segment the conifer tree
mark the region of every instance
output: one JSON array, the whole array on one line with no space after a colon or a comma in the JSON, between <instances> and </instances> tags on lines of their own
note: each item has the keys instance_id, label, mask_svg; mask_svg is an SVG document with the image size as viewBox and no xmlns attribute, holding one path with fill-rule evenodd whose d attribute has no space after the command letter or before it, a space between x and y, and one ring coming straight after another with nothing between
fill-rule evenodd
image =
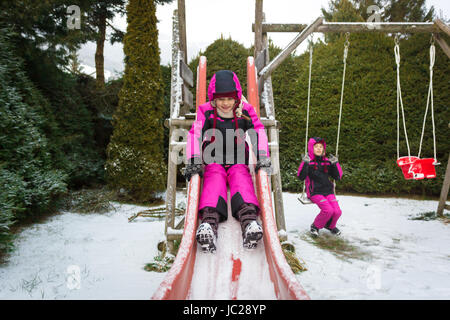
<instances>
[{"instance_id":1,"label":"conifer tree","mask_svg":"<svg viewBox=\"0 0 450 320\"><path fill-rule=\"evenodd\" d=\"M113 117L113 133L107 151L108 159L106 165L108 180L111 186L127 190L132 198L138 201L146 201L151 200L155 191L164 190L166 169L163 156L163 85L161 80L160 61L160 53L158 45L158 36L155 4L153 0L130 0L127 6L127 31L124 38L125 68L123 80L123 86L119 94L119 105Z\"/></svg>"},{"instance_id":2,"label":"conifer tree","mask_svg":"<svg viewBox=\"0 0 450 320\"><path fill-rule=\"evenodd\" d=\"M224 39L223 36L209 45L204 52L200 52L199 55L190 62L190 67L194 72L194 79L196 79L196 72L199 60L199 56L206 56L207 60L207 80L209 81L217 71L225 69L234 71L237 75L240 81L244 95L246 95L246 90L247 86L246 81L246 60L248 56L252 55L251 51L238 42L231 39L232 38Z\"/></svg>"}]
</instances>

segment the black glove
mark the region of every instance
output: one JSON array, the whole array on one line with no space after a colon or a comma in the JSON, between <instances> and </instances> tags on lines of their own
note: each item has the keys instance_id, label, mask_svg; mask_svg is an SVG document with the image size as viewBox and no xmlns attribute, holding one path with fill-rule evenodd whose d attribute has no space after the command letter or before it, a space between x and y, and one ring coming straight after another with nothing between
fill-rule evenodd
<instances>
[{"instance_id":1,"label":"black glove","mask_svg":"<svg viewBox=\"0 0 450 320\"><path fill-rule=\"evenodd\" d=\"M189 164L185 166L184 174L185 178L189 181L190 181L191 177L195 175L195 174L199 174L201 178L202 176L203 178L203 165L201 164Z\"/></svg>"},{"instance_id":2,"label":"black glove","mask_svg":"<svg viewBox=\"0 0 450 320\"><path fill-rule=\"evenodd\" d=\"M255 173L257 173L259 169L263 168L268 174L272 174L273 170L270 158L266 157L262 157L257 161L255 169Z\"/></svg>"},{"instance_id":3,"label":"black glove","mask_svg":"<svg viewBox=\"0 0 450 320\"><path fill-rule=\"evenodd\" d=\"M330 157L328 159L332 165L337 163L338 162L338 158L336 156L332 155L330 155Z\"/></svg>"},{"instance_id":4,"label":"black glove","mask_svg":"<svg viewBox=\"0 0 450 320\"><path fill-rule=\"evenodd\" d=\"M200 177L203 177L203 167L202 162L199 157L195 157L188 160L189 163L186 166L182 172L185 177L189 182L191 178L194 175L199 173Z\"/></svg>"}]
</instances>

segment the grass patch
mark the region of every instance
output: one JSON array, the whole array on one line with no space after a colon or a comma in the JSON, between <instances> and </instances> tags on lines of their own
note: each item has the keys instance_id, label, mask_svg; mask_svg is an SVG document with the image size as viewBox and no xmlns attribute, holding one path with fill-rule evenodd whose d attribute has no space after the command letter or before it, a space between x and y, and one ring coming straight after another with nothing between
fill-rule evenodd
<instances>
[{"instance_id":1,"label":"grass patch","mask_svg":"<svg viewBox=\"0 0 450 320\"><path fill-rule=\"evenodd\" d=\"M427 221L436 220L441 220L443 223L448 224L450 223L450 215L444 213L442 217L437 215L435 211L429 211L431 212L426 212L418 214L419 215L412 216L408 219L413 220Z\"/></svg>"},{"instance_id":2,"label":"grass patch","mask_svg":"<svg viewBox=\"0 0 450 320\"><path fill-rule=\"evenodd\" d=\"M135 214L128 218L129 223L130 222L134 221L137 217L148 217L160 220L166 217L166 208L164 207L158 207L160 208L155 208L142 211L139 212ZM179 216L184 215L185 211L185 209L177 207L175 209L175 216Z\"/></svg>"},{"instance_id":3,"label":"grass patch","mask_svg":"<svg viewBox=\"0 0 450 320\"><path fill-rule=\"evenodd\" d=\"M60 209L66 211L81 213L105 213L115 209L111 203L111 201L116 201L116 196L115 191L110 190L105 186L100 188L84 189L73 191L67 194L67 196L61 199Z\"/></svg>"},{"instance_id":4,"label":"grass patch","mask_svg":"<svg viewBox=\"0 0 450 320\"><path fill-rule=\"evenodd\" d=\"M287 242L283 242L281 245L286 260L294 274L297 274L309 270L306 268L306 264L304 261L297 257L295 253L295 248L291 243Z\"/></svg>"},{"instance_id":5,"label":"grass patch","mask_svg":"<svg viewBox=\"0 0 450 320\"><path fill-rule=\"evenodd\" d=\"M159 255L155 257L153 262L148 263L144 266L144 270L151 272L167 272L170 268L174 262L175 258L173 255L169 255L163 256Z\"/></svg>"},{"instance_id":6,"label":"grass patch","mask_svg":"<svg viewBox=\"0 0 450 320\"><path fill-rule=\"evenodd\" d=\"M356 259L363 260L367 260L371 258L371 254L367 251L363 250L359 247L354 245L348 240L344 238L326 233L322 231L319 237L315 238L306 233L301 236L301 240L302 239L322 249L330 252L338 258L343 260Z\"/></svg>"},{"instance_id":7,"label":"grass patch","mask_svg":"<svg viewBox=\"0 0 450 320\"><path fill-rule=\"evenodd\" d=\"M158 256L154 257L153 261L149 263L145 264L144 269L145 271L154 272L167 272L172 266L179 248L181 241L174 240L174 247L175 255L167 252L167 245L165 241L158 242L158 248L159 252Z\"/></svg>"}]
</instances>

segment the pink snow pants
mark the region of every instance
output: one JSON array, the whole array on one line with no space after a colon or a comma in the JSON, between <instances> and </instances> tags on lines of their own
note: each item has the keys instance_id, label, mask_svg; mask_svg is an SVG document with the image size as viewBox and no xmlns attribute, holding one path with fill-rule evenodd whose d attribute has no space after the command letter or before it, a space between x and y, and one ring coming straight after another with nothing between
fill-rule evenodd
<instances>
[{"instance_id":1,"label":"pink snow pants","mask_svg":"<svg viewBox=\"0 0 450 320\"><path fill-rule=\"evenodd\" d=\"M236 164L226 168L219 164L213 163L205 166L202 192L200 197L199 210L205 207L211 207L216 208L220 215L220 221L226 220L228 215L227 206L227 183L230 189L232 213L233 217L237 218L237 211L243 203L250 203L259 207L259 203L255 194L253 182L248 166L244 164Z\"/></svg>"},{"instance_id":2,"label":"pink snow pants","mask_svg":"<svg viewBox=\"0 0 450 320\"><path fill-rule=\"evenodd\" d=\"M331 229L335 228L338 220L342 213L342 212L339 206L336 198L334 194L331 194L326 196L320 195L315 195L310 198L312 202L316 204L320 208L320 212L314 220L314 224L318 229L322 229L330 219L332 219L331 223L329 227Z\"/></svg>"}]
</instances>

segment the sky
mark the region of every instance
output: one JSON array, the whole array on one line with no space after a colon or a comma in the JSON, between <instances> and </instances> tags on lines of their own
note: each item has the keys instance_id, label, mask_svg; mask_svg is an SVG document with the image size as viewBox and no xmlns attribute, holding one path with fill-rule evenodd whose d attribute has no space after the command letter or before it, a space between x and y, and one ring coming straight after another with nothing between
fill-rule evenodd
<instances>
[{"instance_id":1,"label":"sky","mask_svg":"<svg viewBox=\"0 0 450 320\"><path fill-rule=\"evenodd\" d=\"M223 35L224 39L229 37L249 48L254 42L254 34L251 29L255 14L255 0L185 0L186 6L186 25L188 61L197 56L200 51L204 51L211 43ZM297 23L308 24L321 15L321 8L328 8L329 0L263 0L263 7L266 17L266 23ZM177 0L169 4L157 6L158 29L159 33L158 38L161 55L161 64L166 65L170 64L171 55L172 23L173 12L177 6ZM124 67L123 60L123 48L122 44L111 45L108 41L105 45L105 76L108 77L123 71ZM79 52L79 57L83 64L85 73L95 73L95 65L94 61L95 49L95 43L91 42L84 45ZM426 5L428 9L432 4L438 16L448 19L450 15L450 0L427 0ZM285 48L297 33L269 33L269 37L278 47ZM113 21L113 25L121 30L126 31L126 17L117 16ZM306 47L306 41L297 48L294 53L302 53ZM321 34L315 33L314 39L324 36Z\"/></svg>"}]
</instances>

